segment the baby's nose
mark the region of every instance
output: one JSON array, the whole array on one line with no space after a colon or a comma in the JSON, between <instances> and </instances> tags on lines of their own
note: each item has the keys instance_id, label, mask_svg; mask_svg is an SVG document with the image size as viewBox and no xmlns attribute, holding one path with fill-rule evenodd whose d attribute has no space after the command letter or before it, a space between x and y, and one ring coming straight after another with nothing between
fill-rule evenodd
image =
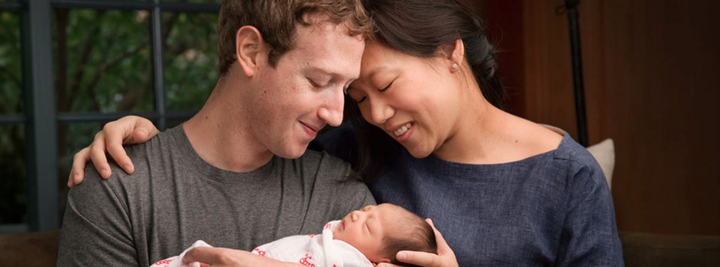
<instances>
[{"instance_id":1,"label":"baby's nose","mask_svg":"<svg viewBox=\"0 0 720 267\"><path fill-rule=\"evenodd\" d=\"M354 222L358 220L360 216L358 211L353 211L351 214L351 220Z\"/></svg>"}]
</instances>

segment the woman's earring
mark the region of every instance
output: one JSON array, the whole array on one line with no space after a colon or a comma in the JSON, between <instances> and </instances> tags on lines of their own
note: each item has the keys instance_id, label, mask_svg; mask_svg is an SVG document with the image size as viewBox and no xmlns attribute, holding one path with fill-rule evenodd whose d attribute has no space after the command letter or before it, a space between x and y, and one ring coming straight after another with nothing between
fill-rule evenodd
<instances>
[{"instance_id":1,"label":"woman's earring","mask_svg":"<svg viewBox=\"0 0 720 267\"><path fill-rule=\"evenodd\" d=\"M457 63L453 63L452 65L452 69L454 70L458 69L458 64Z\"/></svg>"}]
</instances>

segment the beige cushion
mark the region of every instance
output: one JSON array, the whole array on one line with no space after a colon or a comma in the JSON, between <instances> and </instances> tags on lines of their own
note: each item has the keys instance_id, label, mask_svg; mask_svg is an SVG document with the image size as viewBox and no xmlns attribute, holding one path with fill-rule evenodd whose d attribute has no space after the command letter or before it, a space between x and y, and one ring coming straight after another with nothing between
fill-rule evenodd
<instances>
[{"instance_id":1,"label":"beige cushion","mask_svg":"<svg viewBox=\"0 0 720 267\"><path fill-rule=\"evenodd\" d=\"M612 176L614 170L615 160L615 155L614 144L613 140L608 138L597 144L591 146L586 149L594 156L594 157L599 164L602 170L605 175L607 183L609 188L611 188Z\"/></svg>"},{"instance_id":2,"label":"beige cushion","mask_svg":"<svg viewBox=\"0 0 720 267\"><path fill-rule=\"evenodd\" d=\"M608 138L597 144L587 147L587 149L593 156L599 164L602 170L605 175L607 183L609 188L611 188L612 175L614 170L615 160L615 156L614 143L612 139ZM562 129L551 125L543 124L539 124L542 126L561 135L565 135L567 133Z\"/></svg>"}]
</instances>

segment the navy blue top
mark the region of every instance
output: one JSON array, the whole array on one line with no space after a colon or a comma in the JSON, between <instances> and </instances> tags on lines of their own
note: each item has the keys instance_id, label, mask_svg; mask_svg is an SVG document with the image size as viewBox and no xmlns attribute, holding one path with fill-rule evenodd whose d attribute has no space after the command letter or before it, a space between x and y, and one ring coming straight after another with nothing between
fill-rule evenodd
<instances>
[{"instance_id":1,"label":"navy blue top","mask_svg":"<svg viewBox=\"0 0 720 267\"><path fill-rule=\"evenodd\" d=\"M432 156L422 159L413 158L405 149L400 149L395 163L369 186L378 203L390 202L401 206L425 218L431 218L455 253L460 266L623 266L621 243L618 237L612 198L601 168L588 151L573 140L569 135L565 135L557 149L511 163L479 165L448 162ZM351 127L343 126L320 137L313 147L346 159L357 149Z\"/></svg>"}]
</instances>

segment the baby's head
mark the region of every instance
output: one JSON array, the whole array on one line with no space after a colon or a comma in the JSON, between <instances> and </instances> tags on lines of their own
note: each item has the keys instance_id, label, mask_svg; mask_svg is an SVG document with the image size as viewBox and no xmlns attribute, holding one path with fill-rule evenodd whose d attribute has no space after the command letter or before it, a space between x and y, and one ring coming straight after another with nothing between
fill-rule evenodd
<instances>
[{"instance_id":1,"label":"baby's head","mask_svg":"<svg viewBox=\"0 0 720 267\"><path fill-rule=\"evenodd\" d=\"M344 217L333 233L334 239L341 240L353 246L366 256L372 263L389 262L399 265L403 265L395 259L395 255L402 250L421 251L435 253L437 249L437 245L432 227L420 217L398 206L390 204L382 204L377 206L367 206L360 210L354 211Z\"/></svg>"}]
</instances>

